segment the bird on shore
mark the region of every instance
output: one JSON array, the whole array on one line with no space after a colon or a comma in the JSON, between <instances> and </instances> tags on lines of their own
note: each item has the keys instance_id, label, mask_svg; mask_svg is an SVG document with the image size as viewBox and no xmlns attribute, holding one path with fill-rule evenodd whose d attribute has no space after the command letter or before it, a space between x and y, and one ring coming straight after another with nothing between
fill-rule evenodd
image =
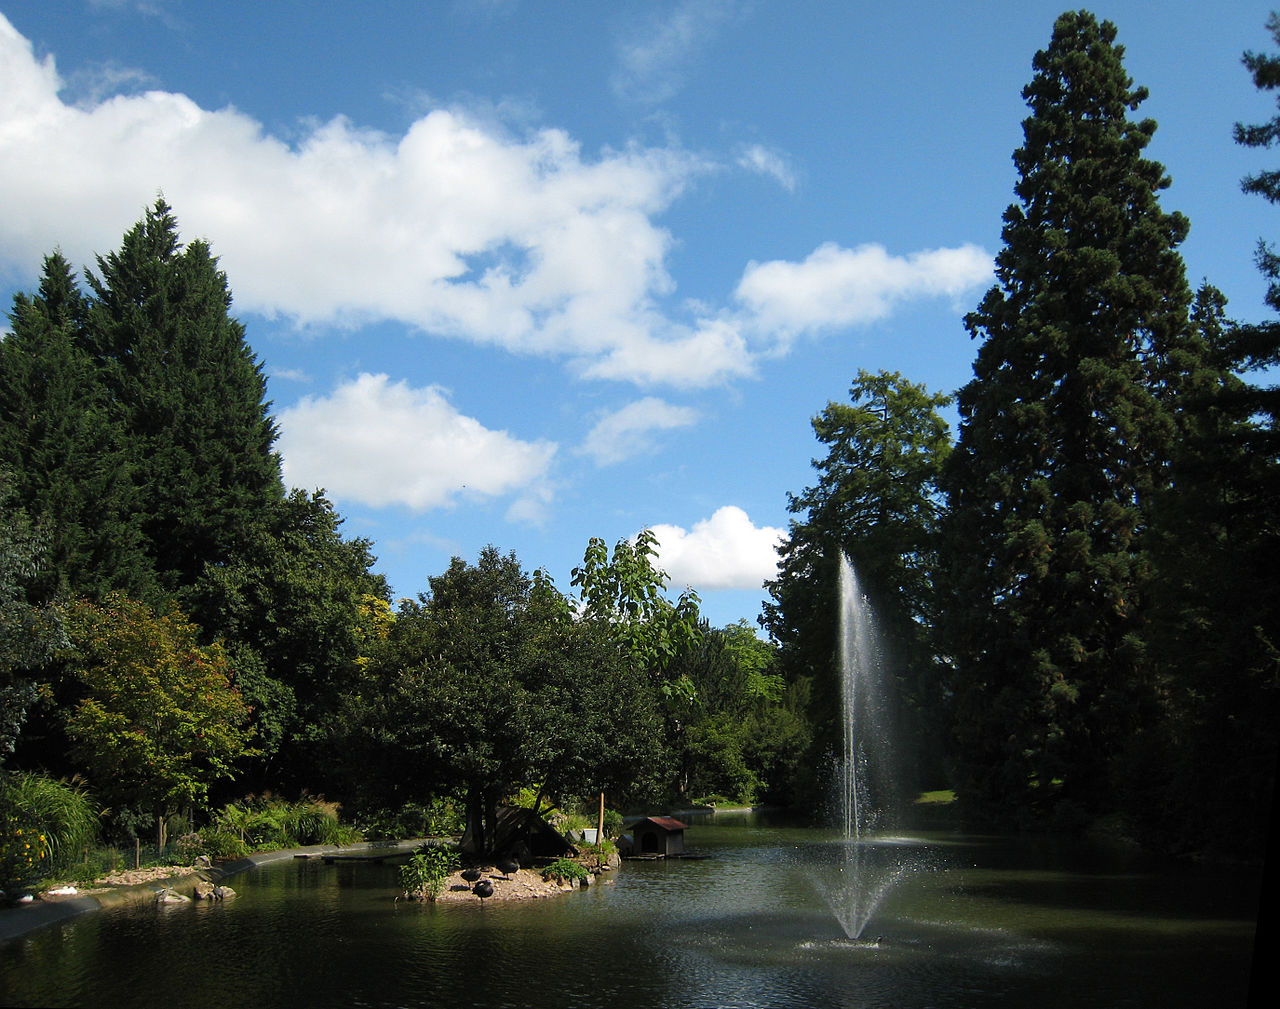
<instances>
[{"instance_id":1,"label":"bird on shore","mask_svg":"<svg viewBox=\"0 0 1280 1009\"><path fill-rule=\"evenodd\" d=\"M481 900L482 904L485 899L493 895L494 889L492 882L486 879L483 879L476 882L473 887L473 891Z\"/></svg>"},{"instance_id":2,"label":"bird on shore","mask_svg":"<svg viewBox=\"0 0 1280 1009\"><path fill-rule=\"evenodd\" d=\"M474 883L479 880L482 874L481 869L477 867L471 867L462 871L460 875L463 880L469 883Z\"/></svg>"},{"instance_id":3,"label":"bird on shore","mask_svg":"<svg viewBox=\"0 0 1280 1009\"><path fill-rule=\"evenodd\" d=\"M509 880L512 873L517 872L520 868L519 862L510 856L506 856L498 859L495 863L495 867L503 874L504 879Z\"/></svg>"}]
</instances>

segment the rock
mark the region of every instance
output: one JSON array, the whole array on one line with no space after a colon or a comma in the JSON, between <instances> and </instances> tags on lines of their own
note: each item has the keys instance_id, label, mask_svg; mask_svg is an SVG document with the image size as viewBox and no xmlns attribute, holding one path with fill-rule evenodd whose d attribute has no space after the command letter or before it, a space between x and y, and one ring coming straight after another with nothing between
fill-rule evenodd
<instances>
[{"instance_id":1,"label":"rock","mask_svg":"<svg viewBox=\"0 0 1280 1009\"><path fill-rule=\"evenodd\" d=\"M237 893L231 888L198 879L193 886L195 900L227 900L235 897Z\"/></svg>"},{"instance_id":2,"label":"rock","mask_svg":"<svg viewBox=\"0 0 1280 1009\"><path fill-rule=\"evenodd\" d=\"M71 896L75 895L79 892L75 886L65 885L47 891L48 894L54 896Z\"/></svg>"},{"instance_id":3,"label":"rock","mask_svg":"<svg viewBox=\"0 0 1280 1009\"><path fill-rule=\"evenodd\" d=\"M197 868L211 868L212 864L210 856L206 855L198 855L194 861L193 866Z\"/></svg>"},{"instance_id":4,"label":"rock","mask_svg":"<svg viewBox=\"0 0 1280 1009\"><path fill-rule=\"evenodd\" d=\"M178 893L171 888L166 888L157 892L156 901L157 905L181 904L190 902L190 898Z\"/></svg>"}]
</instances>

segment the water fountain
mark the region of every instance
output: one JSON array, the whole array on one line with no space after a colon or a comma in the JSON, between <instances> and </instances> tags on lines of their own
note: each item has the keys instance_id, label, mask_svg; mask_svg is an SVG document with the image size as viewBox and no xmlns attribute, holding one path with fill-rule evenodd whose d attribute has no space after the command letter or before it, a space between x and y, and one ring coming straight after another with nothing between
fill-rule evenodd
<instances>
[{"instance_id":1,"label":"water fountain","mask_svg":"<svg viewBox=\"0 0 1280 1009\"><path fill-rule=\"evenodd\" d=\"M892 844L885 844L878 834L889 822L894 794L891 720L885 704L885 671L872 608L858 582L854 567L842 552L839 573L841 708L844 743L837 772L839 821L842 833L838 873L827 894L835 914L848 938L859 938L883 898L908 868Z\"/></svg>"}]
</instances>

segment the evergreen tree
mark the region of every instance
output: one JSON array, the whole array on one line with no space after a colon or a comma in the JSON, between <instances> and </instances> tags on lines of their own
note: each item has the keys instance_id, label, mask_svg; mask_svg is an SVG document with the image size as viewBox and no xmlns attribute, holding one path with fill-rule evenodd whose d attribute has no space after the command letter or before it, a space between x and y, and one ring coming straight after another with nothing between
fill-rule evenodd
<instances>
[{"instance_id":1,"label":"evergreen tree","mask_svg":"<svg viewBox=\"0 0 1280 1009\"><path fill-rule=\"evenodd\" d=\"M1126 75L1114 25L1083 11L1059 16L1048 48L1036 54L1033 79L1023 92L1032 113L1023 123L1025 142L1015 154L1018 200L1006 210L996 284L965 321L970 334L981 341L972 381L959 392L960 434L948 470L946 638L953 661L960 786L969 798L1040 820L1054 813L1064 823L1107 806L1116 757L1154 713L1142 622L1151 573L1143 542L1153 497L1166 478L1173 424L1161 386L1174 390L1182 384L1166 363L1186 340L1190 293L1177 249L1189 227L1183 215L1163 212L1156 195L1170 183L1161 165L1142 156L1157 124L1128 118L1148 94Z\"/></svg>"},{"instance_id":2,"label":"evergreen tree","mask_svg":"<svg viewBox=\"0 0 1280 1009\"><path fill-rule=\"evenodd\" d=\"M255 356L245 342L243 326L228 315L232 295L207 243L195 240L183 249L171 208L160 198L124 237L120 250L97 258L98 274L87 277L94 296L87 318L87 339L103 372L108 395L126 432L138 488L143 530L162 588L171 593L194 584L207 563L225 560L260 508L279 500L282 492L278 457L272 449L277 432L265 401L265 380Z\"/></svg>"},{"instance_id":3,"label":"evergreen tree","mask_svg":"<svg viewBox=\"0 0 1280 1009\"><path fill-rule=\"evenodd\" d=\"M1153 511L1152 556L1159 576L1152 594L1152 657L1165 707L1165 722L1134 748L1125 789L1139 830L1149 842L1182 851L1214 850L1255 857L1263 851L1266 827L1260 812L1267 810L1276 750L1277 692L1274 687L1276 613L1280 600L1275 586L1276 544L1275 503L1263 490L1276 464L1255 452L1252 444L1255 425L1245 381L1237 374L1232 324L1225 317L1226 298L1207 284L1198 293L1191 312L1193 338L1202 352L1187 370L1176 419L1178 432L1168 485Z\"/></svg>"},{"instance_id":4,"label":"evergreen tree","mask_svg":"<svg viewBox=\"0 0 1280 1009\"><path fill-rule=\"evenodd\" d=\"M951 398L934 394L894 373L860 373L850 389L850 403L831 403L812 420L815 433L828 455L814 462L819 482L797 495L789 495L790 527L787 540L780 548L779 576L767 585L773 601L765 604L762 622L780 646L780 667L789 683L811 682L817 748L838 748L841 730L830 714L838 709L838 567L841 551L849 556L872 600L894 655L893 669L901 701L916 714L914 751L940 760L939 748L930 742L931 714L941 707L938 673L929 631L934 622L935 599L932 573L935 568L940 502L938 479L950 449L947 425L938 413Z\"/></svg>"},{"instance_id":5,"label":"evergreen tree","mask_svg":"<svg viewBox=\"0 0 1280 1009\"><path fill-rule=\"evenodd\" d=\"M68 591L99 598L115 588L142 596L150 587L154 576L143 552L139 520L121 427L111 422L105 389L84 341L83 326L88 307L67 261L56 252L46 258L37 295L16 295L11 316L12 333L0 343L0 465L10 468L14 497L43 524L49 539L43 578L36 588L47 595Z\"/></svg>"}]
</instances>

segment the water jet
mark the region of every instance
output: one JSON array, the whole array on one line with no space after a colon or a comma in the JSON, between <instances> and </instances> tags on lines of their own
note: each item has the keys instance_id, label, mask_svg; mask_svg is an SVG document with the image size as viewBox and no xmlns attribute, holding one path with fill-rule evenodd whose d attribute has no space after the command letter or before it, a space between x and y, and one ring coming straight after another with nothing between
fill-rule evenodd
<instances>
[{"instance_id":1,"label":"water jet","mask_svg":"<svg viewBox=\"0 0 1280 1009\"><path fill-rule=\"evenodd\" d=\"M895 846L877 843L876 832L890 824L894 798L892 722L886 705L883 654L871 605L858 582L856 571L847 556L841 553L839 573L839 668L841 687L842 750L836 772L841 850L834 882L826 895L848 939L858 939L878 906L908 868Z\"/></svg>"}]
</instances>

